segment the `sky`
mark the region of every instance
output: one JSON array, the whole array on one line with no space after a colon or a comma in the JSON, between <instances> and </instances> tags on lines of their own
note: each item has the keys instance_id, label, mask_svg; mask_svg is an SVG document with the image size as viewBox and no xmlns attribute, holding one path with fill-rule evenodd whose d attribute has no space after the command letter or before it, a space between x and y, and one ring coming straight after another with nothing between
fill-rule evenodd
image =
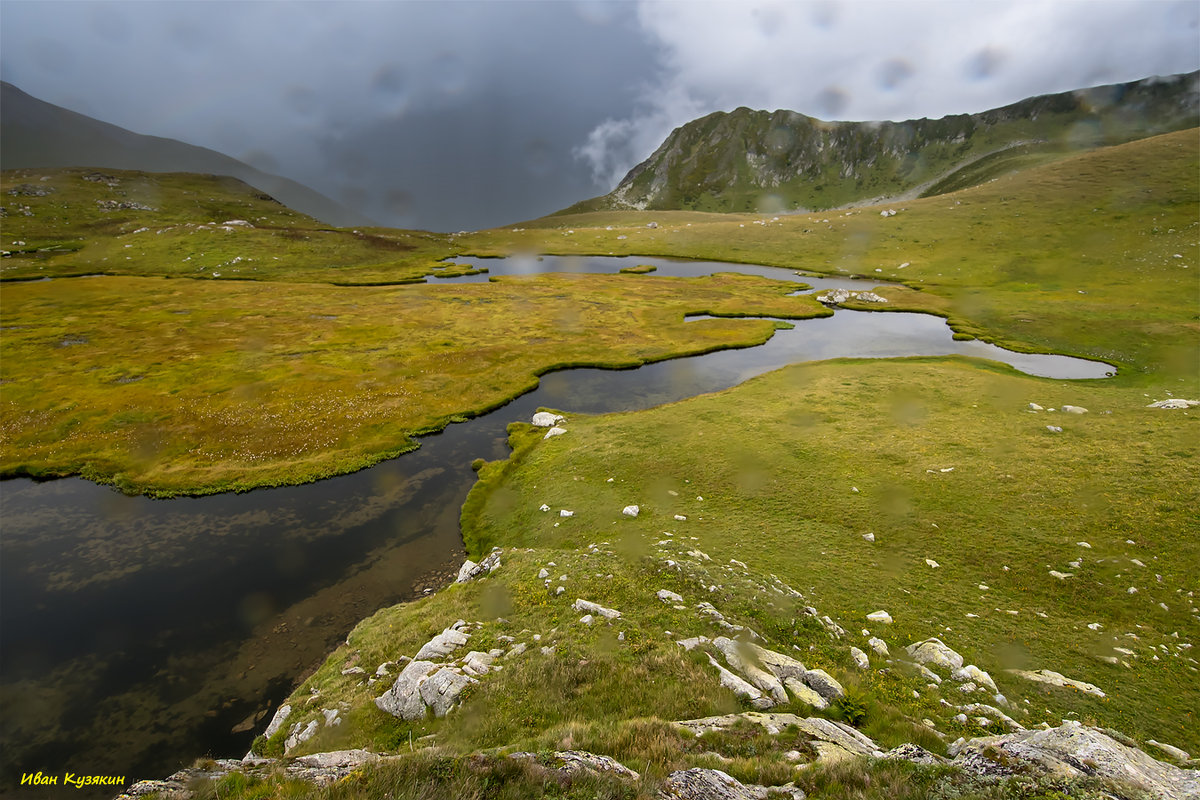
<instances>
[{"instance_id":1,"label":"sky","mask_svg":"<svg viewBox=\"0 0 1200 800\"><path fill-rule=\"evenodd\" d=\"M674 0L346 0L330 2L208 0L0 0L0 78L45 101L142 133L168 137L218 150L262 169L297 180L387 225L443 230L478 229L530 219L611 190L628 170L653 152L673 128L715 110L787 108L826 120L900 120L988 110L1031 96L1200 69L1200 3L1195 0L812 0L713 2Z\"/></svg>"}]
</instances>

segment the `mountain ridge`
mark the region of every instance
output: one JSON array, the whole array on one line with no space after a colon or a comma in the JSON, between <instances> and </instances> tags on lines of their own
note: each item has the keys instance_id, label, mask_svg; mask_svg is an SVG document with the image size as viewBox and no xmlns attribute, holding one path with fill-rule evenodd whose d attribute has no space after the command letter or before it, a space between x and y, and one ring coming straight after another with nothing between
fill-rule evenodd
<instances>
[{"instance_id":1,"label":"mountain ridge","mask_svg":"<svg viewBox=\"0 0 1200 800\"><path fill-rule=\"evenodd\" d=\"M979 183L1017 166L1028 166L1075 152L1200 125L1200 71L1033 97L985 112L893 122L828 122L790 110L763 111L740 107L731 112L717 111L676 128L648 158L633 168L610 193L575 204L558 214L611 209L773 212L817 210L936 194Z\"/></svg>"},{"instance_id":2,"label":"mountain ridge","mask_svg":"<svg viewBox=\"0 0 1200 800\"><path fill-rule=\"evenodd\" d=\"M0 169L79 167L138 170L148 172L184 172L232 176L270 195L287 206L331 225L341 227L378 225L374 221L295 181L262 171L220 152L173 139L141 134L38 99L8 82L0 82L0 142Z\"/></svg>"}]
</instances>

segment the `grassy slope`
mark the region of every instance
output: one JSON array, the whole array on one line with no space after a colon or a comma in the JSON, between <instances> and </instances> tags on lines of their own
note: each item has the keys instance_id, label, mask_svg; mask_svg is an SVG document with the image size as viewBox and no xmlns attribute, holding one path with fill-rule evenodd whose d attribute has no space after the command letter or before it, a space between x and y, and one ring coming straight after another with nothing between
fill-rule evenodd
<instances>
[{"instance_id":1,"label":"grassy slope","mask_svg":"<svg viewBox=\"0 0 1200 800\"><path fill-rule=\"evenodd\" d=\"M847 360L792 366L723 392L633 414L568 418L568 434L547 441L523 424L510 425L511 459L485 465L463 512L464 537L473 555L503 545L504 565L492 576L368 618L294 695L308 720L322 708L345 702L353 725L323 730L305 749L365 744L391 751L430 733L443 755L502 745L548 749L575 746L613 755L645 773L644 794L670 769L692 764L718 766L751 781L783 782L778 743L756 742L751 759L728 741L710 743L733 762L710 762L656 722L736 708L703 659L673 646L672 639L720 632L693 610L701 599L841 679L866 711L862 729L886 746L909 740L940 750L938 739L913 721L929 717L948 738L985 732L938 701L967 702L951 683L940 690L875 658L867 674L852 669L846 648L866 645L865 628L886 640L894 653L907 643L937 634L993 676L1025 725L1077 718L1197 751L1195 642L1200 636L1194 569L1200 558L1200 432L1196 412L1147 409L1150 399L1196 393L1196 142L1194 131L1083 157L1073 182L1066 162L945 198L915 202L893 219L865 213L816 225L807 217L759 227L753 217L715 218L697 214L603 215L575 220L556 238L558 252L598 247L752 260L872 274L875 264L921 288L892 295L967 320L986 319L989 338L1116 358L1123 375L1106 381L1062 382L1025 376L1001 366L967 359ZM484 622L470 648L488 649L510 634L533 649L478 686L464 707L444 720L397 723L369 702L390 683L367 684L340 671L352 659L369 666L411 652L457 617ZM817 770L801 781L811 796L925 796L928 775L877 776L878 786L840 782ZM1002 670L1050 668L1105 689L1104 700L1027 682ZM612 626L584 628L568 605L579 596L622 610ZM799 611L810 603L848 629L846 640L835 640ZM519 247L546 235L530 223L499 246ZM1030 411L1027 403L1088 407L1086 415ZM660 587L681 593L688 608L675 610L653 598ZM864 615L883 607L896 619L890 626L867 623ZM543 503L577 512L568 520L536 510ZM778 578L804 593L803 600L779 594ZM643 508L636 520L620 515L628 502ZM542 565L552 574L548 585L534 577Z\"/></svg>"}]
</instances>

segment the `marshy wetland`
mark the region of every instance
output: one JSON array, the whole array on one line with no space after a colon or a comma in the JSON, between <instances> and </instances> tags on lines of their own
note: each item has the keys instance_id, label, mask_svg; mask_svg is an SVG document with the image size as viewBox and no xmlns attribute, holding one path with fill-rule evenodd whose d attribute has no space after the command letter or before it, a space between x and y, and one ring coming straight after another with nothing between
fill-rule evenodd
<instances>
[{"instance_id":1,"label":"marshy wetland","mask_svg":"<svg viewBox=\"0 0 1200 800\"><path fill-rule=\"evenodd\" d=\"M125 753L137 768L162 773L204 751L246 745L284 698L321 697L305 714L342 707L345 726L323 728L293 754L353 746L390 750L432 734L448 752L589 742L653 775L694 758L680 742L648 745L634 728L736 708L697 659L666 638L706 633L708 622L655 600L654 588L705 601L844 680L863 707L862 729L883 744L945 745L916 720L927 718L949 739L989 732L976 721L958 722L924 683L885 668L855 673L839 641L798 613L804 603L840 622L855 643L862 627L900 647L939 634L991 673L1026 725L1076 718L1196 751L1196 670L1188 646L1200 636L1196 606L1198 442L1195 411L1148 409L1151 400L1198 396L1196 154L1194 131L1093 152L941 197L908 202L894 218L872 209L789 216L598 212L466 235L427 235L417 250L385 245L409 233L317 229L304 220L271 218L235 192L168 225L135 208L74 250L5 258L3 277L60 279L4 283L3 468L7 476L81 475L135 493L213 495L149 501L77 479L3 484L5 740L33 759ZM479 643L536 631L558 655L534 654L482 683L460 715L399 723L374 707L376 690L342 668L391 662L457 619L480 620ZM864 280L889 300L888 311L829 310L778 267ZM519 253L627 255L657 271L622 275L616 263L540 261L564 271L510 277L491 257ZM978 338L1024 351L1074 356L1100 371L1083 377L1001 366ZM64 171L19 239L52 248L76 236L47 218L84 181ZM502 546L505 566L485 581L452 588L356 620L445 584L465 555L471 559ZM1103 700L1038 687L1003 670L1046 667L1107 689ZM672 276L676 264L652 255L764 264L760 275ZM622 629L580 628L569 603L578 596L626 611ZM353 241L335 268L301 247L267 266L274 241ZM567 433L549 440L522 424L541 406L564 413ZM217 261L192 271L182 236L204 237ZM805 603L762 600L770 575L803 592ZM488 266L488 274L399 286L449 268ZM533 576L543 567L570 575L562 598ZM251 252L261 270L249 280L227 280ZM186 226L246 217L251 226L193 231ZM864 619L881 607L896 620L885 629Z\"/></svg>"}]
</instances>

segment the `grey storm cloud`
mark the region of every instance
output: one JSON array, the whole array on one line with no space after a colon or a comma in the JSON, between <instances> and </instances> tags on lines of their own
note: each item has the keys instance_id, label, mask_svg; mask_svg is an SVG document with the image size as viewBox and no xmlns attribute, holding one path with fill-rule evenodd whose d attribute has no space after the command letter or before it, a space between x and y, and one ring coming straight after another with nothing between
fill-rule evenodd
<instances>
[{"instance_id":1,"label":"grey storm cloud","mask_svg":"<svg viewBox=\"0 0 1200 800\"><path fill-rule=\"evenodd\" d=\"M827 119L903 119L983 110L1037 94L1198 68L1198 6L1193 2L899 2L471 2L35 2L4 0L0 5L0 76L39 98L136 131L210 147L307 184L387 224L447 230L503 224L538 216L607 190L676 126L709 112L739 107L788 108Z\"/></svg>"}]
</instances>

